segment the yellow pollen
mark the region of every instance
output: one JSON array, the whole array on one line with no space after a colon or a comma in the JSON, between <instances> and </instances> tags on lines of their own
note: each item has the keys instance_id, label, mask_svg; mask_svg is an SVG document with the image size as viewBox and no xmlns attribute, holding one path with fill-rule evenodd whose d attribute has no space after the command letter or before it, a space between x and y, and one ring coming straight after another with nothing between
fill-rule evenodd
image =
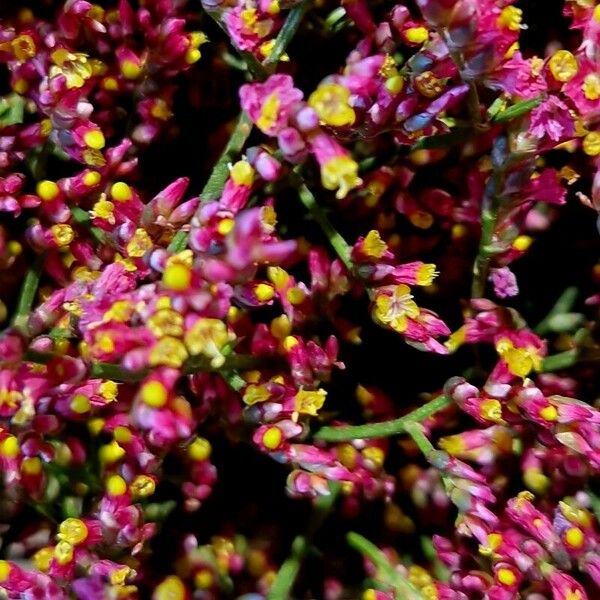
<instances>
[{"instance_id":1,"label":"yellow pollen","mask_svg":"<svg viewBox=\"0 0 600 600\"><path fill-rule=\"evenodd\" d=\"M511 569L505 568L500 568L497 573L497 578L500 583L505 586L509 587L513 586L516 582L517 578L515 574Z\"/></svg>"},{"instance_id":2,"label":"yellow pollen","mask_svg":"<svg viewBox=\"0 0 600 600\"><path fill-rule=\"evenodd\" d=\"M387 79L385 83L386 88L391 94L395 95L399 94L402 90L404 86L404 80L401 75L397 75Z\"/></svg>"},{"instance_id":3,"label":"yellow pollen","mask_svg":"<svg viewBox=\"0 0 600 600\"><path fill-rule=\"evenodd\" d=\"M44 573L48 571L50 567L51 561L54 555L54 551L53 547L44 547L39 550L32 556L32 560L35 568ZM2 576L0 572L0 581L2 581Z\"/></svg>"},{"instance_id":4,"label":"yellow pollen","mask_svg":"<svg viewBox=\"0 0 600 600\"><path fill-rule=\"evenodd\" d=\"M515 250L522 252L526 251L531 245L533 243L533 239L529 236L525 235L520 235L513 241L512 246Z\"/></svg>"},{"instance_id":5,"label":"yellow pollen","mask_svg":"<svg viewBox=\"0 0 600 600\"><path fill-rule=\"evenodd\" d=\"M194 584L196 588L201 589L207 589L213 586L214 582L214 577L212 573L207 569L201 569L195 574L194 579Z\"/></svg>"},{"instance_id":6,"label":"yellow pollen","mask_svg":"<svg viewBox=\"0 0 600 600\"><path fill-rule=\"evenodd\" d=\"M263 435L262 441L264 446L269 450L273 450L277 449L280 445L282 441L283 437L281 430L277 427L273 426L268 428Z\"/></svg>"},{"instance_id":7,"label":"yellow pollen","mask_svg":"<svg viewBox=\"0 0 600 600\"><path fill-rule=\"evenodd\" d=\"M49 202L54 200L58 197L60 193L60 189L56 183L52 181L48 180L43 180L38 183L36 190L37 194L42 201Z\"/></svg>"},{"instance_id":8,"label":"yellow pollen","mask_svg":"<svg viewBox=\"0 0 600 600\"><path fill-rule=\"evenodd\" d=\"M225 236L229 234L233 230L235 223L234 219L230 218L223 218L217 226L217 230L220 235Z\"/></svg>"},{"instance_id":9,"label":"yellow pollen","mask_svg":"<svg viewBox=\"0 0 600 600\"><path fill-rule=\"evenodd\" d=\"M301 390L298 391L295 397L295 410L300 414L307 414L312 416L316 416L318 411L324 404L327 394L326 390L320 389L315 391Z\"/></svg>"},{"instance_id":10,"label":"yellow pollen","mask_svg":"<svg viewBox=\"0 0 600 600\"><path fill-rule=\"evenodd\" d=\"M248 161L244 160L240 160L233 165L230 170L230 177L236 185L250 187L254 181L254 170Z\"/></svg>"},{"instance_id":11,"label":"yellow pollen","mask_svg":"<svg viewBox=\"0 0 600 600\"><path fill-rule=\"evenodd\" d=\"M285 350L289 352L290 351L301 342L294 336L288 335L283 341L283 346Z\"/></svg>"},{"instance_id":12,"label":"yellow pollen","mask_svg":"<svg viewBox=\"0 0 600 600\"><path fill-rule=\"evenodd\" d=\"M166 288L176 291L182 291L186 290L190 287L192 275L191 269L186 265L179 263L175 263L166 267L166 268L163 274L163 283Z\"/></svg>"},{"instance_id":13,"label":"yellow pollen","mask_svg":"<svg viewBox=\"0 0 600 600\"><path fill-rule=\"evenodd\" d=\"M124 443L128 443L132 440L133 436L131 432L127 427L123 426L116 426L113 432L113 437L119 444Z\"/></svg>"},{"instance_id":14,"label":"yellow pollen","mask_svg":"<svg viewBox=\"0 0 600 600\"><path fill-rule=\"evenodd\" d=\"M286 271L280 267L268 267L267 272L268 279L271 281L277 290L281 290L286 287L289 281L290 277Z\"/></svg>"},{"instance_id":15,"label":"yellow pollen","mask_svg":"<svg viewBox=\"0 0 600 600\"><path fill-rule=\"evenodd\" d=\"M197 438L188 446L188 454L192 460L198 461L202 461L206 460L210 457L212 450L211 444L207 439L203 438Z\"/></svg>"},{"instance_id":16,"label":"yellow pollen","mask_svg":"<svg viewBox=\"0 0 600 600\"><path fill-rule=\"evenodd\" d=\"M410 43L419 44L423 44L428 40L429 36L429 31L424 27L412 27L407 29L404 33L406 38Z\"/></svg>"},{"instance_id":17,"label":"yellow pollen","mask_svg":"<svg viewBox=\"0 0 600 600\"><path fill-rule=\"evenodd\" d=\"M4 560L0 560L0 582L4 582L9 576L11 569L11 564Z\"/></svg>"},{"instance_id":18,"label":"yellow pollen","mask_svg":"<svg viewBox=\"0 0 600 600\"><path fill-rule=\"evenodd\" d=\"M126 453L124 449L120 446L116 440L114 440L108 444L101 446L99 450L99 457L101 462L105 464L110 464L114 463L118 461L125 456Z\"/></svg>"},{"instance_id":19,"label":"yellow pollen","mask_svg":"<svg viewBox=\"0 0 600 600\"><path fill-rule=\"evenodd\" d=\"M88 535L88 529L84 522L76 518L69 518L60 523L59 530L57 537L59 540L67 542L72 545L76 545L84 541Z\"/></svg>"},{"instance_id":20,"label":"yellow pollen","mask_svg":"<svg viewBox=\"0 0 600 600\"><path fill-rule=\"evenodd\" d=\"M28 457L23 460L21 464L21 471L27 475L33 475L31 476L39 475L42 471L42 460L38 457Z\"/></svg>"},{"instance_id":21,"label":"yellow pollen","mask_svg":"<svg viewBox=\"0 0 600 600\"><path fill-rule=\"evenodd\" d=\"M152 240L144 228L137 228L132 238L127 244L126 249L129 256L135 258L142 258L147 252L153 248L153 244Z\"/></svg>"},{"instance_id":22,"label":"yellow pollen","mask_svg":"<svg viewBox=\"0 0 600 600\"><path fill-rule=\"evenodd\" d=\"M186 587L180 578L174 575L172 575L167 577L155 588L153 596L152 595L153 600L185 600L186 596Z\"/></svg>"},{"instance_id":23,"label":"yellow pollen","mask_svg":"<svg viewBox=\"0 0 600 600\"><path fill-rule=\"evenodd\" d=\"M10 435L6 438L0 443L0 455L6 458L15 458L19 454L20 450L18 441L15 436Z\"/></svg>"},{"instance_id":24,"label":"yellow pollen","mask_svg":"<svg viewBox=\"0 0 600 600\"><path fill-rule=\"evenodd\" d=\"M496 422L502 422L502 408L501 404L498 400L490 398L482 402L480 406L480 413L482 417L491 421Z\"/></svg>"},{"instance_id":25,"label":"yellow pollen","mask_svg":"<svg viewBox=\"0 0 600 600\"><path fill-rule=\"evenodd\" d=\"M592 132L587 134L583 141L583 149L586 154L590 156L598 156L600 153L600 133L596 132Z\"/></svg>"},{"instance_id":26,"label":"yellow pollen","mask_svg":"<svg viewBox=\"0 0 600 600\"><path fill-rule=\"evenodd\" d=\"M107 402L111 402L115 400L118 392L118 384L111 380L105 380L99 387L99 393Z\"/></svg>"},{"instance_id":27,"label":"yellow pollen","mask_svg":"<svg viewBox=\"0 0 600 600\"><path fill-rule=\"evenodd\" d=\"M105 199L101 197L102 199L98 200L94 205L90 214L93 217L99 218L107 221L110 223L114 223L115 220L114 215L114 205L112 202Z\"/></svg>"},{"instance_id":28,"label":"yellow pollen","mask_svg":"<svg viewBox=\"0 0 600 600\"><path fill-rule=\"evenodd\" d=\"M254 292L257 299L261 302L267 302L273 299L275 292L274 288L270 285L265 283L260 283L255 287Z\"/></svg>"},{"instance_id":29,"label":"yellow pollen","mask_svg":"<svg viewBox=\"0 0 600 600\"><path fill-rule=\"evenodd\" d=\"M141 497L147 497L151 495L155 492L156 487L156 483L151 477L144 475L137 475L130 487L131 492L134 496Z\"/></svg>"},{"instance_id":30,"label":"yellow pollen","mask_svg":"<svg viewBox=\"0 0 600 600\"><path fill-rule=\"evenodd\" d=\"M88 171L82 178L84 184L89 187L97 185L101 180L101 176L99 172L95 171Z\"/></svg>"},{"instance_id":31,"label":"yellow pollen","mask_svg":"<svg viewBox=\"0 0 600 600\"><path fill-rule=\"evenodd\" d=\"M85 133L83 137L84 142L87 146L93 150L101 150L105 145L105 138L103 134L100 130L93 129Z\"/></svg>"},{"instance_id":32,"label":"yellow pollen","mask_svg":"<svg viewBox=\"0 0 600 600\"><path fill-rule=\"evenodd\" d=\"M243 395L243 399L244 403L250 406L258 403L267 401L271 396L271 395L266 386L262 385L255 384L251 384L246 387Z\"/></svg>"},{"instance_id":33,"label":"yellow pollen","mask_svg":"<svg viewBox=\"0 0 600 600\"><path fill-rule=\"evenodd\" d=\"M583 546L585 541L585 537L583 532L580 528L576 527L572 527L567 530L565 534L565 540L567 544L571 547L575 549L579 549Z\"/></svg>"},{"instance_id":34,"label":"yellow pollen","mask_svg":"<svg viewBox=\"0 0 600 600\"><path fill-rule=\"evenodd\" d=\"M133 195L131 188L127 183L123 182L115 182L111 187L111 197L116 201L120 202L124 202L128 201L132 199Z\"/></svg>"},{"instance_id":35,"label":"yellow pollen","mask_svg":"<svg viewBox=\"0 0 600 600\"><path fill-rule=\"evenodd\" d=\"M360 185L362 181L358 176L358 165L351 157L343 155L338 155L328 160L321 168L321 178L323 186L329 190L337 190L336 199L342 199L346 197L349 191Z\"/></svg>"},{"instance_id":36,"label":"yellow pollen","mask_svg":"<svg viewBox=\"0 0 600 600\"><path fill-rule=\"evenodd\" d=\"M558 411L553 405L549 405L541 409L539 413L541 418L547 421L552 422L557 420L558 416Z\"/></svg>"},{"instance_id":37,"label":"yellow pollen","mask_svg":"<svg viewBox=\"0 0 600 600\"><path fill-rule=\"evenodd\" d=\"M388 249L387 244L381 239L379 231L371 229L364 239L363 244L363 250L367 256L378 259L382 257Z\"/></svg>"},{"instance_id":38,"label":"yellow pollen","mask_svg":"<svg viewBox=\"0 0 600 600\"><path fill-rule=\"evenodd\" d=\"M426 287L431 285L434 279L437 275L436 268L436 264L426 263L419 267L416 277L416 285Z\"/></svg>"},{"instance_id":39,"label":"yellow pollen","mask_svg":"<svg viewBox=\"0 0 600 600\"><path fill-rule=\"evenodd\" d=\"M290 304L295 305L299 305L305 300L306 296L305 292L301 288L297 287L293 287L288 289L286 293L286 297Z\"/></svg>"},{"instance_id":40,"label":"yellow pollen","mask_svg":"<svg viewBox=\"0 0 600 600\"><path fill-rule=\"evenodd\" d=\"M60 565L65 565L69 563L73 560L73 546L69 542L65 541L61 541L55 546L54 551L54 557Z\"/></svg>"},{"instance_id":41,"label":"yellow pollen","mask_svg":"<svg viewBox=\"0 0 600 600\"><path fill-rule=\"evenodd\" d=\"M86 396L82 394L76 394L73 398L70 403L70 407L72 411L78 414L83 414L90 411L91 406L90 399Z\"/></svg>"},{"instance_id":42,"label":"yellow pollen","mask_svg":"<svg viewBox=\"0 0 600 600\"><path fill-rule=\"evenodd\" d=\"M277 120L280 106L280 102L276 91L272 93L269 95L262 105L261 112L256 122L257 127L267 134L270 128L274 126Z\"/></svg>"},{"instance_id":43,"label":"yellow pollen","mask_svg":"<svg viewBox=\"0 0 600 600\"><path fill-rule=\"evenodd\" d=\"M186 51L185 58L185 62L190 65L195 63L201 58L201 54L200 50L193 48L191 48Z\"/></svg>"},{"instance_id":44,"label":"yellow pollen","mask_svg":"<svg viewBox=\"0 0 600 600\"><path fill-rule=\"evenodd\" d=\"M109 477L106 483L106 489L109 495L114 496L120 496L126 493L128 488L126 483L124 479L119 475L114 474Z\"/></svg>"},{"instance_id":45,"label":"yellow pollen","mask_svg":"<svg viewBox=\"0 0 600 600\"><path fill-rule=\"evenodd\" d=\"M154 408L159 408L164 406L167 402L168 396L168 392L165 386L159 381L154 380L144 383L141 388L140 393L142 400L148 405Z\"/></svg>"},{"instance_id":46,"label":"yellow pollen","mask_svg":"<svg viewBox=\"0 0 600 600\"><path fill-rule=\"evenodd\" d=\"M120 64L120 69L121 73L125 79L133 80L138 78L142 72L142 68L140 64L131 60L125 60Z\"/></svg>"},{"instance_id":47,"label":"yellow pollen","mask_svg":"<svg viewBox=\"0 0 600 600\"><path fill-rule=\"evenodd\" d=\"M595 21L600 23L600 5L599 5L594 8L594 9L592 17Z\"/></svg>"},{"instance_id":48,"label":"yellow pollen","mask_svg":"<svg viewBox=\"0 0 600 600\"><path fill-rule=\"evenodd\" d=\"M559 50L549 59L548 66L551 73L556 80L564 83L570 81L577 73L579 68L576 57L570 52L566 50Z\"/></svg>"},{"instance_id":49,"label":"yellow pollen","mask_svg":"<svg viewBox=\"0 0 600 600\"><path fill-rule=\"evenodd\" d=\"M323 83L309 97L308 103L315 111L318 115L322 123L332 126L339 127L353 124L356 118L354 109L349 105L350 95L350 91L342 85L335 83Z\"/></svg>"},{"instance_id":50,"label":"yellow pollen","mask_svg":"<svg viewBox=\"0 0 600 600\"><path fill-rule=\"evenodd\" d=\"M497 20L498 26L502 27L511 31L517 31L521 28L522 14L522 10L513 6L506 6L502 11L500 15Z\"/></svg>"}]
</instances>

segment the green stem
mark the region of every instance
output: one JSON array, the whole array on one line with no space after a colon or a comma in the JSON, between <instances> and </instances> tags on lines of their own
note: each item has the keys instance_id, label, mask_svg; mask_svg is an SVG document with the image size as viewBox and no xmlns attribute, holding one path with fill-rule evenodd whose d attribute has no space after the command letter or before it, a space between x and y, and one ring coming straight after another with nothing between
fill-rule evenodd
<instances>
[{"instance_id":1,"label":"green stem","mask_svg":"<svg viewBox=\"0 0 600 600\"><path fill-rule=\"evenodd\" d=\"M486 283L489 271L491 257L488 248L492 241L496 219L496 211L489 207L483 207L481 215L482 229L478 253L473 266L473 278L471 294L472 298L480 298L484 296Z\"/></svg>"},{"instance_id":2,"label":"green stem","mask_svg":"<svg viewBox=\"0 0 600 600\"><path fill-rule=\"evenodd\" d=\"M89 213L78 206L72 206L70 209L74 222L88 229L91 236L97 244L110 244L111 242L106 232L99 228L92 225Z\"/></svg>"},{"instance_id":3,"label":"green stem","mask_svg":"<svg viewBox=\"0 0 600 600\"><path fill-rule=\"evenodd\" d=\"M338 482L331 482L329 495L317 497L307 533L296 537L292 543L291 555L286 559L279 570L267 596L267 600L289 600L293 586L300 570L303 560L309 549L313 538L332 508L339 494L341 487Z\"/></svg>"},{"instance_id":4,"label":"green stem","mask_svg":"<svg viewBox=\"0 0 600 600\"><path fill-rule=\"evenodd\" d=\"M229 355L223 365L217 368L212 366L210 360L199 356L190 357L183 365L182 372L185 376L200 372L217 372L225 374L232 371L256 368L265 364L264 359L251 355ZM122 382L134 382L142 380L152 371L149 367L138 371L130 371L117 364L100 362L90 364L89 370L90 376ZM40 364L46 364L53 360L62 358L62 355L49 352L41 352L33 350L28 350L23 360Z\"/></svg>"},{"instance_id":5,"label":"green stem","mask_svg":"<svg viewBox=\"0 0 600 600\"><path fill-rule=\"evenodd\" d=\"M38 288L45 257L41 255L36 258L33 266L27 272L24 279L19 298L13 322L14 326L26 333L27 324L32 308Z\"/></svg>"},{"instance_id":6,"label":"green stem","mask_svg":"<svg viewBox=\"0 0 600 600\"><path fill-rule=\"evenodd\" d=\"M276 65L285 52L290 42L295 35L307 9L309 4L309 0L304 0L299 4L291 9L287 16L286 20L278 34L275 44L272 51L269 55L263 62L264 66Z\"/></svg>"},{"instance_id":7,"label":"green stem","mask_svg":"<svg viewBox=\"0 0 600 600\"><path fill-rule=\"evenodd\" d=\"M419 590L394 567L389 561L387 557L380 549L367 539L361 535L355 532L349 532L346 537L348 544L357 551L368 558L382 574L390 585L394 588L396 598L406 600L424 600Z\"/></svg>"},{"instance_id":8,"label":"green stem","mask_svg":"<svg viewBox=\"0 0 600 600\"><path fill-rule=\"evenodd\" d=\"M577 363L579 357L579 353L578 349L572 349L547 357L543 361L542 372L551 372L566 369Z\"/></svg>"},{"instance_id":9,"label":"green stem","mask_svg":"<svg viewBox=\"0 0 600 600\"><path fill-rule=\"evenodd\" d=\"M302 202L311 215L319 225L326 236L330 244L337 254L340 259L349 271L353 271L353 265L350 257L351 251L351 247L339 233L331 223L324 211L317 203L315 198L306 185L302 183L299 188L299 196Z\"/></svg>"},{"instance_id":10,"label":"green stem","mask_svg":"<svg viewBox=\"0 0 600 600\"><path fill-rule=\"evenodd\" d=\"M380 438L392 436L407 432L407 426L414 423L419 423L439 411L451 405L451 399L443 395L441 395L404 416L397 419L376 423L354 426L330 427L325 427L316 432L313 438L325 441L332 442L346 441L356 439Z\"/></svg>"},{"instance_id":11,"label":"green stem","mask_svg":"<svg viewBox=\"0 0 600 600\"><path fill-rule=\"evenodd\" d=\"M423 426L417 421L406 424L405 429L406 433L408 433L425 457L430 457L436 450L429 439L425 436Z\"/></svg>"},{"instance_id":12,"label":"green stem","mask_svg":"<svg viewBox=\"0 0 600 600\"><path fill-rule=\"evenodd\" d=\"M222 153L200 195L201 201L206 202L218 199L221 195L229 175L229 165L239 154L242 150L252 130L252 122L247 114L242 111L226 146ZM178 253L186 248L188 240L188 233L180 229L175 235L168 247L168 250L173 253Z\"/></svg>"},{"instance_id":13,"label":"green stem","mask_svg":"<svg viewBox=\"0 0 600 600\"><path fill-rule=\"evenodd\" d=\"M535 328L535 332L539 335L547 335L551 330L551 322L554 317L570 312L576 300L579 293L576 287L572 286L564 290L554 305L545 317Z\"/></svg>"}]
</instances>

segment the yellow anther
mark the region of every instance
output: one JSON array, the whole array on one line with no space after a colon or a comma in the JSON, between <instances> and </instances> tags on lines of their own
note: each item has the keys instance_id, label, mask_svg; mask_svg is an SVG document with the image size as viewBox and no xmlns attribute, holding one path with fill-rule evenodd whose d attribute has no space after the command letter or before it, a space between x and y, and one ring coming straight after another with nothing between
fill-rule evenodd
<instances>
[{"instance_id":1,"label":"yellow anther","mask_svg":"<svg viewBox=\"0 0 600 600\"><path fill-rule=\"evenodd\" d=\"M497 578L498 582L505 586L509 587L513 586L516 582L517 578L515 574L511 569L505 568L500 568L497 572Z\"/></svg>"},{"instance_id":2,"label":"yellow anther","mask_svg":"<svg viewBox=\"0 0 600 600\"><path fill-rule=\"evenodd\" d=\"M84 142L87 146L93 150L101 150L105 145L105 138L101 130L93 129L86 132L83 137Z\"/></svg>"},{"instance_id":3,"label":"yellow anther","mask_svg":"<svg viewBox=\"0 0 600 600\"><path fill-rule=\"evenodd\" d=\"M265 283L260 283L254 288L254 292L257 299L261 302L267 302L273 299L275 292L274 288L270 285Z\"/></svg>"},{"instance_id":4,"label":"yellow anther","mask_svg":"<svg viewBox=\"0 0 600 600\"><path fill-rule=\"evenodd\" d=\"M143 384L140 390L141 399L148 405L154 408L158 408L162 407L167 403L168 397L168 392L165 386L160 381L155 380L149 381Z\"/></svg>"},{"instance_id":5,"label":"yellow anther","mask_svg":"<svg viewBox=\"0 0 600 600\"><path fill-rule=\"evenodd\" d=\"M83 414L87 412L91 409L91 404L89 398L83 394L76 394L72 399L70 403L70 407L72 411L78 414Z\"/></svg>"},{"instance_id":6,"label":"yellow anther","mask_svg":"<svg viewBox=\"0 0 600 600\"><path fill-rule=\"evenodd\" d=\"M283 439L283 435L281 431L278 427L273 426L268 428L263 435L262 442L265 447L270 450L275 450L280 446Z\"/></svg>"},{"instance_id":7,"label":"yellow anther","mask_svg":"<svg viewBox=\"0 0 600 600\"><path fill-rule=\"evenodd\" d=\"M116 201L121 202L125 202L131 200L133 196L133 193L130 186L124 182L115 182L111 187L110 193L112 198Z\"/></svg>"},{"instance_id":8,"label":"yellow anther","mask_svg":"<svg viewBox=\"0 0 600 600\"><path fill-rule=\"evenodd\" d=\"M118 461L125 456L126 453L124 449L120 446L116 440L114 440L108 444L101 446L99 450L99 457L101 462L105 464L110 464L114 463Z\"/></svg>"},{"instance_id":9,"label":"yellow anther","mask_svg":"<svg viewBox=\"0 0 600 600\"><path fill-rule=\"evenodd\" d=\"M95 171L89 171L83 176L82 180L85 185L90 187L98 184L101 180L101 176L99 172Z\"/></svg>"},{"instance_id":10,"label":"yellow anther","mask_svg":"<svg viewBox=\"0 0 600 600\"><path fill-rule=\"evenodd\" d=\"M49 202L54 200L58 197L60 193L60 189L58 185L53 181L47 180L42 181L38 182L36 189L37 194L42 201Z\"/></svg>"},{"instance_id":11,"label":"yellow anther","mask_svg":"<svg viewBox=\"0 0 600 600\"><path fill-rule=\"evenodd\" d=\"M553 405L549 405L540 410L539 414L541 418L549 422L555 422L558 418L558 411Z\"/></svg>"},{"instance_id":12,"label":"yellow anther","mask_svg":"<svg viewBox=\"0 0 600 600\"><path fill-rule=\"evenodd\" d=\"M239 186L245 186L249 187L253 184L255 172L249 162L245 160L240 160L233 165L230 170L230 176L234 183Z\"/></svg>"},{"instance_id":13,"label":"yellow anther","mask_svg":"<svg viewBox=\"0 0 600 600\"><path fill-rule=\"evenodd\" d=\"M534 240L530 236L524 235L520 235L513 241L512 246L515 250L522 252L526 251L530 247Z\"/></svg>"},{"instance_id":14,"label":"yellow anther","mask_svg":"<svg viewBox=\"0 0 600 600\"><path fill-rule=\"evenodd\" d=\"M130 490L133 495L137 497L147 497L151 495L155 492L156 486L155 480L146 475L138 475L133 481L130 486Z\"/></svg>"},{"instance_id":15,"label":"yellow anther","mask_svg":"<svg viewBox=\"0 0 600 600\"><path fill-rule=\"evenodd\" d=\"M39 475L42 471L42 460L38 457L28 457L22 460L21 466L21 470L24 474L34 476Z\"/></svg>"},{"instance_id":16,"label":"yellow anther","mask_svg":"<svg viewBox=\"0 0 600 600\"><path fill-rule=\"evenodd\" d=\"M141 75L142 69L141 65L131 60L125 60L120 64L120 69L121 73L125 79L131 80L136 79Z\"/></svg>"},{"instance_id":17,"label":"yellow anther","mask_svg":"<svg viewBox=\"0 0 600 600\"><path fill-rule=\"evenodd\" d=\"M19 455L20 449L19 444L17 439L15 436L9 435L0 444L0 455L6 458L14 458Z\"/></svg>"},{"instance_id":18,"label":"yellow anther","mask_svg":"<svg viewBox=\"0 0 600 600\"><path fill-rule=\"evenodd\" d=\"M429 31L424 27L410 27L403 33L408 41L415 44L423 44L428 40L429 36Z\"/></svg>"},{"instance_id":19,"label":"yellow anther","mask_svg":"<svg viewBox=\"0 0 600 600\"><path fill-rule=\"evenodd\" d=\"M578 73L578 65L576 57L570 52L566 50L559 50L548 60L548 66L551 73L556 80L564 83L569 81Z\"/></svg>"},{"instance_id":20,"label":"yellow anther","mask_svg":"<svg viewBox=\"0 0 600 600\"><path fill-rule=\"evenodd\" d=\"M190 287L192 276L192 271L188 266L180 263L174 263L167 266L163 274L163 283L166 288L176 291L182 291L186 290Z\"/></svg>"},{"instance_id":21,"label":"yellow anther","mask_svg":"<svg viewBox=\"0 0 600 600\"><path fill-rule=\"evenodd\" d=\"M210 457L212 450L211 444L207 439L203 438L197 438L188 446L188 454L191 459L197 461L202 461L206 460Z\"/></svg>"},{"instance_id":22,"label":"yellow anther","mask_svg":"<svg viewBox=\"0 0 600 600\"><path fill-rule=\"evenodd\" d=\"M110 496L120 496L126 493L128 488L125 480L119 475L115 474L110 476L106 482L106 490Z\"/></svg>"},{"instance_id":23,"label":"yellow anther","mask_svg":"<svg viewBox=\"0 0 600 600\"><path fill-rule=\"evenodd\" d=\"M88 535L88 529L85 523L79 519L75 518L68 518L60 524L57 536L59 540L67 542L72 545L76 545L84 541Z\"/></svg>"},{"instance_id":24,"label":"yellow anther","mask_svg":"<svg viewBox=\"0 0 600 600\"><path fill-rule=\"evenodd\" d=\"M217 231L220 235L225 236L229 234L233 229L235 225L234 219L230 218L224 218L218 223L217 227Z\"/></svg>"}]
</instances>

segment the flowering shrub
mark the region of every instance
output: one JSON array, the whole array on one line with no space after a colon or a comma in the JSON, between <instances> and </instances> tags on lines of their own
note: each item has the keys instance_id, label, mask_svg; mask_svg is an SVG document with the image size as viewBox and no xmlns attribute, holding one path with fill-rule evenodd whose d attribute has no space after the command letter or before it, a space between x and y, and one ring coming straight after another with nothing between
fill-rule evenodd
<instances>
[{"instance_id":1,"label":"flowering shrub","mask_svg":"<svg viewBox=\"0 0 600 600\"><path fill-rule=\"evenodd\" d=\"M0 319L5 327L0 337L0 596L12 599L203 599L592 600L600 596L600 306L597 217L600 205L600 5L594 0L547 0L537 10L532 0L340 0L113 0L4 3L0 9Z\"/></svg>"}]
</instances>

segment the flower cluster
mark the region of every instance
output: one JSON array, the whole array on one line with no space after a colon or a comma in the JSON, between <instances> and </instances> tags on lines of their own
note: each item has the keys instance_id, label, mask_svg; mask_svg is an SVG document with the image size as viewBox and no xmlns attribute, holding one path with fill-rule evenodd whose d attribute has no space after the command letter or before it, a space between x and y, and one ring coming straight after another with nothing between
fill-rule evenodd
<instances>
[{"instance_id":1,"label":"flower cluster","mask_svg":"<svg viewBox=\"0 0 600 600\"><path fill-rule=\"evenodd\" d=\"M600 593L600 499L596 489L600 468L598 239L592 210L600 211L600 6L593 0L551 0L556 29L541 27L534 40L522 19L534 9L527 0L304 1L293 0L117 0L96 4L83 0L55 0L0 8L0 353L0 596L26 599L283 600L294 597L377 600L591 600ZM301 570L303 559L319 568ZM348 528L368 531L370 540Z\"/></svg>"}]
</instances>

